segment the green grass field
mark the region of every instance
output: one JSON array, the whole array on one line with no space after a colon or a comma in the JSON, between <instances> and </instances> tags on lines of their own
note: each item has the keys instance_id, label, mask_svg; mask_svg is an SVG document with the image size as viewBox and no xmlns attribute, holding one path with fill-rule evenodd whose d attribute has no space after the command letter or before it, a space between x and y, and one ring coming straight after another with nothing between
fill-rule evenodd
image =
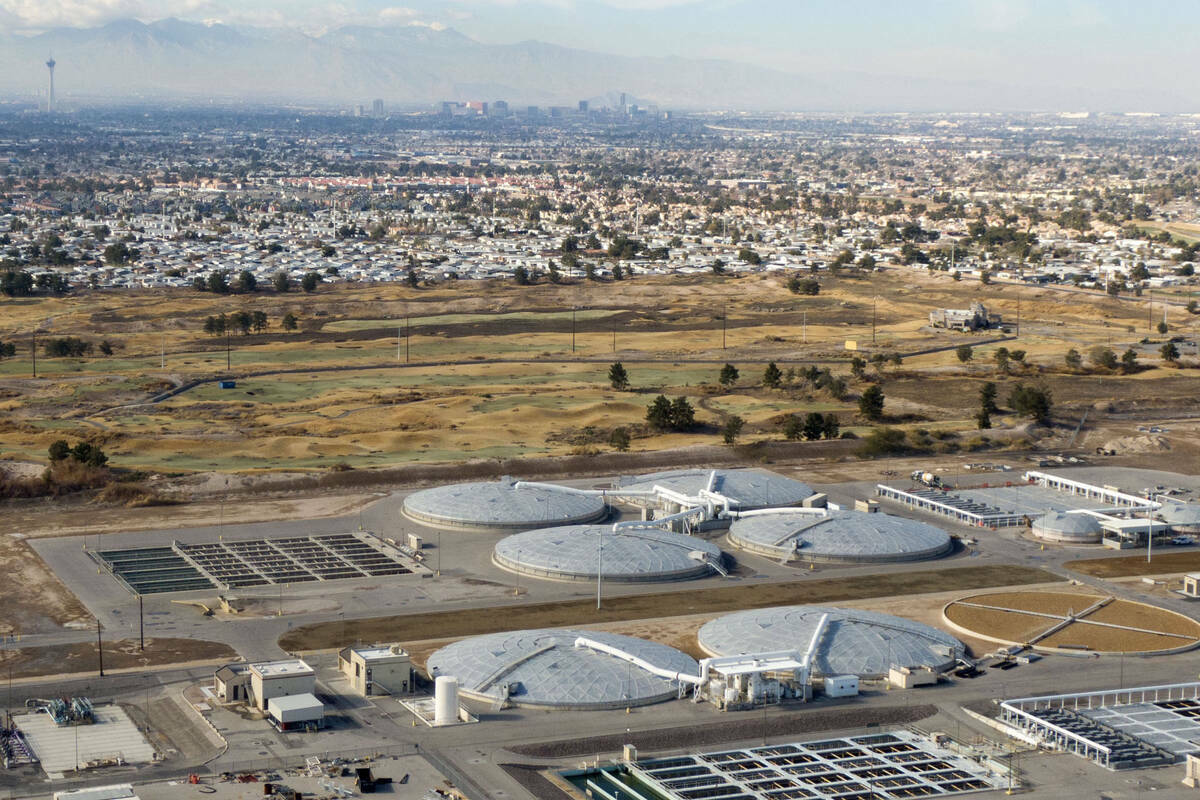
<instances>
[{"instance_id":1,"label":"green grass field","mask_svg":"<svg viewBox=\"0 0 1200 800\"><path fill-rule=\"evenodd\" d=\"M398 330L406 325L429 325L450 326L470 324L501 322L529 322L559 320L571 320L572 311L548 311L546 312L515 312L488 314L446 314L385 319L359 319L334 321L323 326L321 330L336 332L355 332L364 330L389 329ZM576 321L602 319L620 313L619 311L600 309L582 309L575 312Z\"/></svg>"}]
</instances>

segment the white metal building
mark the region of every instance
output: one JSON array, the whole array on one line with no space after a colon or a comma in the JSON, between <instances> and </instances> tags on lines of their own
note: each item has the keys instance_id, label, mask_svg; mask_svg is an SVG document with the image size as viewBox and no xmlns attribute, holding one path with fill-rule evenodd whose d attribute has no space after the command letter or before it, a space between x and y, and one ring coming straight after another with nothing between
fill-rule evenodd
<instances>
[{"instance_id":1,"label":"white metal building","mask_svg":"<svg viewBox=\"0 0 1200 800\"><path fill-rule=\"evenodd\" d=\"M311 693L270 698L267 703L268 715L274 725L282 731L324 728L324 704Z\"/></svg>"}]
</instances>

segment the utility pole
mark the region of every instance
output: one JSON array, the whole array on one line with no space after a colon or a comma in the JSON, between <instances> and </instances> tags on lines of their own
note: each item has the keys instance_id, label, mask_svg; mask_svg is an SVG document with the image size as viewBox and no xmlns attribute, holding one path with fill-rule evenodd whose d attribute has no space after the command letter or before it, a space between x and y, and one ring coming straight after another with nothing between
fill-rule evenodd
<instances>
[{"instance_id":1,"label":"utility pole","mask_svg":"<svg viewBox=\"0 0 1200 800\"><path fill-rule=\"evenodd\" d=\"M139 651L144 651L144 622L143 597L140 593L138 596L139 610Z\"/></svg>"},{"instance_id":2,"label":"utility pole","mask_svg":"<svg viewBox=\"0 0 1200 800\"><path fill-rule=\"evenodd\" d=\"M576 307L572 306L571 327L571 352L575 354L576 348Z\"/></svg>"},{"instance_id":3,"label":"utility pole","mask_svg":"<svg viewBox=\"0 0 1200 800\"><path fill-rule=\"evenodd\" d=\"M411 325L411 317L406 316L405 343L405 362L409 364L410 356Z\"/></svg>"},{"instance_id":4,"label":"utility pole","mask_svg":"<svg viewBox=\"0 0 1200 800\"><path fill-rule=\"evenodd\" d=\"M1016 332L1016 336L1019 337L1020 333L1021 313L1020 298L1019 291L1017 297L1017 309Z\"/></svg>"},{"instance_id":5,"label":"utility pole","mask_svg":"<svg viewBox=\"0 0 1200 800\"><path fill-rule=\"evenodd\" d=\"M1151 561L1152 553L1153 525L1151 511L1148 507L1146 511L1147 523L1147 553L1146 558L1148 565Z\"/></svg>"},{"instance_id":6,"label":"utility pole","mask_svg":"<svg viewBox=\"0 0 1200 800\"><path fill-rule=\"evenodd\" d=\"M874 295L872 303L872 344L875 344L876 340L876 313L877 295Z\"/></svg>"},{"instance_id":7,"label":"utility pole","mask_svg":"<svg viewBox=\"0 0 1200 800\"><path fill-rule=\"evenodd\" d=\"M603 526L597 526L597 583L596 606L598 612L601 608L602 596L602 540Z\"/></svg>"},{"instance_id":8,"label":"utility pole","mask_svg":"<svg viewBox=\"0 0 1200 800\"><path fill-rule=\"evenodd\" d=\"M807 311L804 310L802 320L802 333L803 343L807 345Z\"/></svg>"},{"instance_id":9,"label":"utility pole","mask_svg":"<svg viewBox=\"0 0 1200 800\"><path fill-rule=\"evenodd\" d=\"M727 337L727 327L728 305L726 301L723 306L722 321L722 349L726 349Z\"/></svg>"},{"instance_id":10,"label":"utility pole","mask_svg":"<svg viewBox=\"0 0 1200 800\"><path fill-rule=\"evenodd\" d=\"M102 643L101 624L99 618L96 616L96 627L98 643L98 655L99 677L104 677Z\"/></svg>"}]
</instances>

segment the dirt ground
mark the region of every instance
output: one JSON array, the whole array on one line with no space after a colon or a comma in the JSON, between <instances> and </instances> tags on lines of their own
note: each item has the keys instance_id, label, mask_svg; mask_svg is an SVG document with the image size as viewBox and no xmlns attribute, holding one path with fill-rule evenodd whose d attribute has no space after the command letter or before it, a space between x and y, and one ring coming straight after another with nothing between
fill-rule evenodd
<instances>
[{"instance_id":1,"label":"dirt ground","mask_svg":"<svg viewBox=\"0 0 1200 800\"><path fill-rule=\"evenodd\" d=\"M1032 611L1050 614L1065 615L1073 613L1077 614L1100 600L1104 597L1081 589L1077 591L1063 591L1049 592L1035 591L999 592L974 595L960 599L964 601L983 605L992 605L1017 611Z\"/></svg>"},{"instance_id":2,"label":"dirt ground","mask_svg":"<svg viewBox=\"0 0 1200 800\"><path fill-rule=\"evenodd\" d=\"M313 519L340 516L353 512L380 497L373 493L351 493L285 498L251 499L235 495L225 504L214 501L134 508L98 507L80 502L63 508L46 508L44 503L27 505L15 504L4 512L6 522L29 538L85 535L89 537L112 533L212 525L223 519L226 524L242 524L284 520Z\"/></svg>"},{"instance_id":3,"label":"dirt ground","mask_svg":"<svg viewBox=\"0 0 1200 800\"><path fill-rule=\"evenodd\" d=\"M1152 652L1158 650L1168 650L1187 645L1189 641L1171 637L1137 632L1125 631L1077 623L1070 625L1038 643L1047 647L1084 647L1089 650L1099 652Z\"/></svg>"},{"instance_id":4,"label":"dirt ground","mask_svg":"<svg viewBox=\"0 0 1200 800\"><path fill-rule=\"evenodd\" d=\"M587 756L618 751L626 744L632 744L640 750L651 752L700 748L740 740L809 734L827 730L845 730L869 726L892 727L912 724L938 713L935 705L914 705L861 708L846 707L824 710L806 710L801 713L773 713L762 718L736 717L717 723L555 741L514 747L511 752L534 758L564 758L574 756Z\"/></svg>"},{"instance_id":5,"label":"dirt ground","mask_svg":"<svg viewBox=\"0 0 1200 800\"><path fill-rule=\"evenodd\" d=\"M23 539L10 534L0 536L0 567L3 571L6 585L20 589L9 593L0 609L0 635L24 634L49 631L62 627L87 624L92 618L85 608Z\"/></svg>"},{"instance_id":6,"label":"dirt ground","mask_svg":"<svg viewBox=\"0 0 1200 800\"><path fill-rule=\"evenodd\" d=\"M1038 633L1055 624L1055 620L1017 612L1000 612L957 605L953 605L946 609L946 618L967 630L985 632L999 640L1011 642L1027 642Z\"/></svg>"},{"instance_id":7,"label":"dirt ground","mask_svg":"<svg viewBox=\"0 0 1200 800\"><path fill-rule=\"evenodd\" d=\"M1147 562L1144 554L1120 557L1078 560L1065 563L1065 567L1077 572L1099 578L1115 578L1119 577L1160 575L1195 571L1200 570L1200 551L1188 551L1152 555L1151 562Z\"/></svg>"},{"instance_id":8,"label":"dirt ground","mask_svg":"<svg viewBox=\"0 0 1200 800\"><path fill-rule=\"evenodd\" d=\"M1142 652L1172 649L1200 642L1200 623L1180 614L1146 604L1115 599L1038 643L1046 647L1079 646L1095 651L1110 652ZM946 608L946 617L964 628L1009 642L1026 642L1057 624L1058 620L1020 612L1024 610L1056 614L1080 613L1102 597L1084 592L1037 592L1019 591L981 594L963 598L964 602L977 603L1010 610L985 609L956 603ZM1117 629L1093 622L1141 628L1146 632Z\"/></svg>"},{"instance_id":9,"label":"dirt ground","mask_svg":"<svg viewBox=\"0 0 1200 800\"><path fill-rule=\"evenodd\" d=\"M279 643L285 651L298 652L336 647L348 640L413 642L462 637L500 631L630 621L659 620L663 608L671 608L692 615L725 613L731 611L791 604L832 603L876 597L907 596L942 590L1053 582L1056 576L1038 569L1015 565L935 569L852 578L827 578L788 583L736 586L606 599L598 611L593 601L572 601L521 606L366 619L301 626L282 636Z\"/></svg>"},{"instance_id":10,"label":"dirt ground","mask_svg":"<svg viewBox=\"0 0 1200 800\"><path fill-rule=\"evenodd\" d=\"M226 644L201 640L177 638L147 639L145 643L146 649L140 652L138 640L104 641L103 663L105 671L203 661L234 661L237 657L236 652ZM0 670L10 670L13 678L93 672L98 671L99 663L94 642L31 648L20 648L0 651Z\"/></svg>"}]
</instances>

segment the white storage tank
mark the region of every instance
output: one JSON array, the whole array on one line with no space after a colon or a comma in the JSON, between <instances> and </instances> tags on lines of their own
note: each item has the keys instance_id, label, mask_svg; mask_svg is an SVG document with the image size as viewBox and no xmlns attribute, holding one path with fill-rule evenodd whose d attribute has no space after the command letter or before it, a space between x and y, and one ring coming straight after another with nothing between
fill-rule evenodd
<instances>
[{"instance_id":1,"label":"white storage tank","mask_svg":"<svg viewBox=\"0 0 1200 800\"><path fill-rule=\"evenodd\" d=\"M834 698L857 696L859 693L859 679L857 675L840 675L836 676L831 676L824 679L824 691L826 696Z\"/></svg>"},{"instance_id":2,"label":"white storage tank","mask_svg":"<svg viewBox=\"0 0 1200 800\"><path fill-rule=\"evenodd\" d=\"M435 706L434 725L440 725L455 724L459 719L458 682L456 677L443 675L436 678L435 683Z\"/></svg>"},{"instance_id":3,"label":"white storage tank","mask_svg":"<svg viewBox=\"0 0 1200 800\"><path fill-rule=\"evenodd\" d=\"M1101 523L1097 518L1084 514L1071 514L1059 512L1051 512L1033 521L1031 528L1034 537L1044 540L1069 544L1096 543L1100 542L1103 534Z\"/></svg>"}]
</instances>

